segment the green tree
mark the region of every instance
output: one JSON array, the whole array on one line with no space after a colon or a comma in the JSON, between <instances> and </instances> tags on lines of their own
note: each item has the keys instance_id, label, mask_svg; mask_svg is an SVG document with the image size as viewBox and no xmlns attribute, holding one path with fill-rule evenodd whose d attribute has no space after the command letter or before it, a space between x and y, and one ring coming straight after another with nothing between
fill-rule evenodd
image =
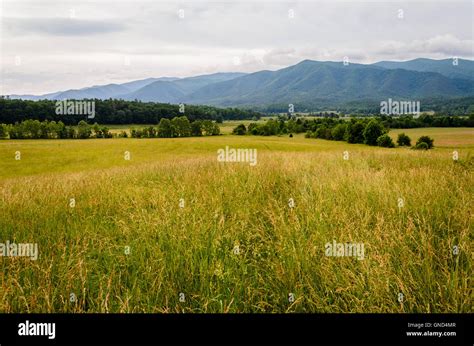
<instances>
[{"instance_id":1,"label":"green tree","mask_svg":"<svg viewBox=\"0 0 474 346\"><path fill-rule=\"evenodd\" d=\"M332 138L337 141L341 141L344 140L344 136L346 131L346 124L338 124L331 130L332 134Z\"/></svg>"},{"instance_id":2,"label":"green tree","mask_svg":"<svg viewBox=\"0 0 474 346\"><path fill-rule=\"evenodd\" d=\"M377 141L379 137L386 133L385 129L384 128L380 122L374 119L373 119L369 121L369 122L365 127L364 131L363 132L364 139L364 143L373 146L377 145Z\"/></svg>"},{"instance_id":3,"label":"green tree","mask_svg":"<svg viewBox=\"0 0 474 346\"><path fill-rule=\"evenodd\" d=\"M250 123L247 128L247 132L253 135L258 135L259 133L259 127L257 123Z\"/></svg>"},{"instance_id":4,"label":"green tree","mask_svg":"<svg viewBox=\"0 0 474 346\"><path fill-rule=\"evenodd\" d=\"M205 133L205 135L209 136L218 135L220 134L220 130L219 126L210 120L204 120L202 123L203 129Z\"/></svg>"},{"instance_id":5,"label":"green tree","mask_svg":"<svg viewBox=\"0 0 474 346\"><path fill-rule=\"evenodd\" d=\"M200 120L196 120L191 123L191 135L194 136L202 136L202 123Z\"/></svg>"},{"instance_id":6,"label":"green tree","mask_svg":"<svg viewBox=\"0 0 474 346\"><path fill-rule=\"evenodd\" d=\"M6 138L8 135L8 126L5 124L0 124L0 139Z\"/></svg>"},{"instance_id":7,"label":"green tree","mask_svg":"<svg viewBox=\"0 0 474 346\"><path fill-rule=\"evenodd\" d=\"M158 137L163 138L170 138L174 136L174 132L173 127L170 120L166 118L161 118L160 122L158 126Z\"/></svg>"},{"instance_id":8,"label":"green tree","mask_svg":"<svg viewBox=\"0 0 474 346\"><path fill-rule=\"evenodd\" d=\"M178 117L174 117L171 122L171 123L175 129L176 133L179 137L187 137L191 136L191 125L187 117L185 116L182 116Z\"/></svg>"},{"instance_id":9,"label":"green tree","mask_svg":"<svg viewBox=\"0 0 474 346\"><path fill-rule=\"evenodd\" d=\"M428 136L422 136L417 140L416 144L417 146L421 143L426 143L426 144L428 147L428 149L432 149L434 146L434 140Z\"/></svg>"},{"instance_id":10,"label":"green tree","mask_svg":"<svg viewBox=\"0 0 474 346\"><path fill-rule=\"evenodd\" d=\"M398 133L397 144L400 146L411 146L411 140L409 136L408 136L404 133L400 133L399 135Z\"/></svg>"},{"instance_id":11,"label":"green tree","mask_svg":"<svg viewBox=\"0 0 474 346\"><path fill-rule=\"evenodd\" d=\"M103 136L102 137L102 132L100 128L98 123L96 121L92 127L93 130L96 138L102 138Z\"/></svg>"},{"instance_id":12,"label":"green tree","mask_svg":"<svg viewBox=\"0 0 474 346\"><path fill-rule=\"evenodd\" d=\"M60 121L56 123L55 127L55 131L57 135L58 138L62 139L67 138L67 129L65 125L62 121Z\"/></svg>"},{"instance_id":13,"label":"green tree","mask_svg":"<svg viewBox=\"0 0 474 346\"><path fill-rule=\"evenodd\" d=\"M236 135L245 135L247 131L247 130L244 124L240 124L235 128L234 128L232 133Z\"/></svg>"},{"instance_id":14,"label":"green tree","mask_svg":"<svg viewBox=\"0 0 474 346\"><path fill-rule=\"evenodd\" d=\"M270 118L262 127L263 133L261 133L265 136L269 136L276 135L280 133L280 129L278 121L271 119Z\"/></svg>"},{"instance_id":15,"label":"green tree","mask_svg":"<svg viewBox=\"0 0 474 346\"><path fill-rule=\"evenodd\" d=\"M421 143L417 143L415 147L414 148L414 149L421 150L428 150L429 148L428 144L425 142L419 142Z\"/></svg>"},{"instance_id":16,"label":"green tree","mask_svg":"<svg viewBox=\"0 0 474 346\"><path fill-rule=\"evenodd\" d=\"M88 123L83 120L82 120L78 123L77 130L77 138L82 139L86 139L91 137L92 131L91 127Z\"/></svg>"},{"instance_id":17,"label":"green tree","mask_svg":"<svg viewBox=\"0 0 474 346\"><path fill-rule=\"evenodd\" d=\"M386 134L384 134L378 137L376 142L378 146L383 147L392 148L395 146L390 136Z\"/></svg>"},{"instance_id":18,"label":"green tree","mask_svg":"<svg viewBox=\"0 0 474 346\"><path fill-rule=\"evenodd\" d=\"M107 127L103 126L102 128L101 126L101 132L103 136L103 138L112 138L113 136L112 134Z\"/></svg>"},{"instance_id":19,"label":"green tree","mask_svg":"<svg viewBox=\"0 0 474 346\"><path fill-rule=\"evenodd\" d=\"M363 122L361 121L356 121L352 120L347 126L345 136L345 140L349 143L362 143L364 142L364 138L363 134L365 127Z\"/></svg>"}]
</instances>

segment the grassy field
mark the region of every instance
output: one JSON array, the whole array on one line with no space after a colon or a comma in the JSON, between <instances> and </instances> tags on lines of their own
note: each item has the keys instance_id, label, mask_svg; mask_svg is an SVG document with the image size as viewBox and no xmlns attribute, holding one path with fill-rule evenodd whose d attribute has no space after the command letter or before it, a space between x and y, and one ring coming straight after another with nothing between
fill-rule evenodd
<instances>
[{"instance_id":1,"label":"grassy field","mask_svg":"<svg viewBox=\"0 0 474 346\"><path fill-rule=\"evenodd\" d=\"M395 129L390 131L389 134L395 142L399 133L406 133L412 140L412 145L414 145L419 137L425 135L432 137L435 141L435 147L452 148L454 149L459 148L474 147L474 130L471 128L417 128L415 129Z\"/></svg>"},{"instance_id":2,"label":"grassy field","mask_svg":"<svg viewBox=\"0 0 474 346\"><path fill-rule=\"evenodd\" d=\"M473 129L403 129L415 142L418 135L427 134L435 138L435 150L417 151L404 148L387 149L314 139L278 137L227 136L175 139L0 140L0 242L38 243L39 258L0 257L0 312L473 312L473 242L472 209L474 203L473 154ZM217 162L216 151L225 147L258 149L258 164L252 167L247 163ZM325 256L325 244L332 241L363 243L365 250L364 258ZM459 161L452 161L452 150L459 151ZM21 160L15 160L16 151L21 152ZM130 160L123 159L126 151L130 152ZM343 159L343 151L348 151L348 160ZM295 207L288 206L291 198Z\"/></svg>"}]
</instances>

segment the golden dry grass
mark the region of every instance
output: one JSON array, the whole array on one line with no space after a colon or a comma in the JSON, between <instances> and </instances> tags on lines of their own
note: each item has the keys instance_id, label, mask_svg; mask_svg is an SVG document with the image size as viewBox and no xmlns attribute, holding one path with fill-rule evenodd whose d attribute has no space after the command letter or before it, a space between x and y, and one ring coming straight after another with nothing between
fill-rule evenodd
<instances>
[{"instance_id":1,"label":"golden dry grass","mask_svg":"<svg viewBox=\"0 0 474 346\"><path fill-rule=\"evenodd\" d=\"M469 148L460 151L460 161L453 163L450 149L436 149L428 152L405 149L385 149L298 137L292 138L235 137L223 136L218 138L143 140L128 139L73 141L7 141L0 143L1 162L0 199L0 241L38 242L40 257L36 262L23 258L0 258L0 312L386 312L473 312L472 251L473 159ZM244 163L220 163L216 161L216 150L226 145L258 149L258 163L254 168ZM365 244L365 257L362 261L352 257L325 257L324 244L333 241ZM12 161L11 151L17 147L24 153L21 163ZM132 160L124 163L122 151L131 150ZM397 198L404 198L405 206L398 209ZM343 150L349 150L350 160L343 160ZM76 207L69 207L69 198L76 198ZM288 199L294 198L295 208L289 208ZM70 302L70 293L76 294L77 302ZM185 301L179 302L179 293L184 293ZM453 254L454 245L459 247L459 254ZM184 209L179 207L181 197L185 203ZM289 293L294 293L294 302L288 299ZM131 254L124 254L128 245ZM403 302L397 301L402 292Z\"/></svg>"}]
</instances>

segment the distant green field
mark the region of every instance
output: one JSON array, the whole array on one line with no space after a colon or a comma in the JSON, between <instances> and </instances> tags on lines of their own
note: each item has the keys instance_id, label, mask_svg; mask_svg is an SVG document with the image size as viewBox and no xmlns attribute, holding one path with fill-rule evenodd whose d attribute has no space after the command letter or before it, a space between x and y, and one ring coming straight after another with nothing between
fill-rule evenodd
<instances>
[{"instance_id":1,"label":"distant green field","mask_svg":"<svg viewBox=\"0 0 474 346\"><path fill-rule=\"evenodd\" d=\"M388 149L306 138L302 134L292 137L223 136L195 138L158 139L21 140L0 140L0 242L38 243L39 258L0 257L0 312L473 312L473 236L472 209L474 194L472 129L403 129L415 142L419 135L427 134L435 138L435 150L417 151L406 148ZM252 167L246 162L217 162L217 150L227 147L257 149L257 165ZM332 242L364 244L364 258L326 256L325 245ZM452 160L453 147L459 151L459 161ZM240 122L226 123L222 126L229 130ZM20 152L21 160L15 160L15 152ZM131 160L125 160L124 152L129 152ZM393 136L402 131L390 131Z\"/></svg>"},{"instance_id":2,"label":"distant green field","mask_svg":"<svg viewBox=\"0 0 474 346\"><path fill-rule=\"evenodd\" d=\"M394 129L390 131L391 137L396 141L398 134L403 133L407 134L412 140L412 145L414 145L419 137L425 135L432 137L435 141L435 146L440 147L457 147L461 148L474 147L474 128L417 128L415 129Z\"/></svg>"}]
</instances>

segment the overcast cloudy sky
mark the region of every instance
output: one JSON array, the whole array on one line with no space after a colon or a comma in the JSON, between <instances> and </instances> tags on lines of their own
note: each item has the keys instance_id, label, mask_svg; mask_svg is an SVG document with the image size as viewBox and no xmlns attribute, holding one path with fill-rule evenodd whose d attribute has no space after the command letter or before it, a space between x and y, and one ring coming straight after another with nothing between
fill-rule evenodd
<instances>
[{"instance_id":1,"label":"overcast cloudy sky","mask_svg":"<svg viewBox=\"0 0 474 346\"><path fill-rule=\"evenodd\" d=\"M292 1L240 0L206 1L96 0L0 0L0 50L1 84L4 94L39 94L61 90L161 76L186 76L217 72L241 71L250 72L266 69L275 70L307 59L341 61L346 55L350 62L370 63L382 60L406 60L419 57L440 58L460 57L473 59L474 14L473 1L334 1Z\"/></svg>"}]
</instances>

